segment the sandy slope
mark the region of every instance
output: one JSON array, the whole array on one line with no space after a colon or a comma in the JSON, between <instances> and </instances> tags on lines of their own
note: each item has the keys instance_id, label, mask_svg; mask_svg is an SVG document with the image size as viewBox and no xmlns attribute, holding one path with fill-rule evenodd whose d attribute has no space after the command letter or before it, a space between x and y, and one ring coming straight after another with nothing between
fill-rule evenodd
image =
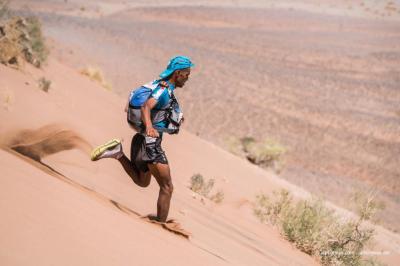
<instances>
[{"instance_id":1,"label":"sandy slope","mask_svg":"<svg viewBox=\"0 0 400 266\"><path fill-rule=\"evenodd\" d=\"M203 0L186 2L179 0L129 0L122 2L114 0L90 1L77 0L61 1L46 0L30 1L13 1L13 7L21 11L29 11L42 19L46 36L56 40L52 54L75 68L96 64L100 66L119 94L125 97L130 89L153 78L173 54L183 53L191 56L197 65L186 88L177 92L186 114L188 131L229 150L228 138L250 136L260 139L274 138L289 149L285 157L287 163L281 177L337 204L348 208L347 200L356 191L380 190L379 199L384 201L387 208L379 215L388 229L400 231L400 172L397 158L400 151L399 119L400 49L399 1L297 0L274 1L260 0Z\"/></svg>"},{"instance_id":2,"label":"sandy slope","mask_svg":"<svg viewBox=\"0 0 400 266\"><path fill-rule=\"evenodd\" d=\"M2 163L2 199L0 203L2 214L1 226L2 230L0 262L4 265L124 265L134 261L143 265L164 265L165 261L170 261L177 265L183 265L191 258L196 258L194 265L214 264L218 265L223 264L213 257L192 245L188 244L186 240L161 230L136 218L132 218L115 208L111 208L87 194L45 174L41 171L21 160L16 160L15 156L0 151L0 156ZM157 256L163 257L160 261L155 260ZM157 250L159 254L152 254Z\"/></svg>"},{"instance_id":3,"label":"sandy slope","mask_svg":"<svg viewBox=\"0 0 400 266\"><path fill-rule=\"evenodd\" d=\"M66 61L78 58L79 63L101 61L111 69L104 69L127 83L115 89L127 89L135 81L153 77L161 59L170 55L172 46L177 51L183 44L196 55L199 68L190 83L193 88L199 88L204 77L215 82L208 89L216 94L223 85L237 92L242 88L256 92L267 84L271 91L254 104L267 107L265 113L275 115L265 120L273 121L280 117L283 122L270 126L280 132L296 132L287 138L295 142L300 129L307 125L306 135L313 133L313 143L303 142L306 149L299 147L299 156L291 162L315 171L324 162L332 162L328 169L340 174L354 171L353 154L358 153L359 169L371 165L371 173L354 174L363 182L371 176L389 185L394 198L398 200L398 173L395 158L398 139L397 101L398 97L398 22L382 23L380 19L398 19L398 13L386 14L385 6L379 7L379 1L366 1L361 11L348 8L348 1L329 1L320 7L319 1L305 1L294 6L292 1L280 1L276 8L268 11L182 7L159 9L136 8L150 4L160 7L160 1L127 1L123 4L112 1L69 1L69 5L53 1L19 1L15 4L29 4L45 18L50 35L67 45L71 52L62 54ZM313 260L295 250L272 229L259 224L251 213L251 202L259 191L268 192L280 187L290 188L297 196L306 196L306 192L223 151L217 147L186 132L178 136L167 137L165 145L172 166L175 191L171 212L193 236L190 242L144 222L135 215L153 212L158 191L154 181L149 189L135 187L114 161L90 162L84 152L77 150L64 151L44 158L43 162L66 177L55 176L4 151L0 151L1 178L0 209L4 215L0 221L1 242L0 263L8 265L90 264L123 265L128 261L141 265L151 258L150 265L164 264L165 259L172 264L218 265L313 264ZM28 68L24 74L0 66L0 132L24 128L36 129L45 124L58 123L58 128L71 129L94 145L116 136L123 137L125 150L129 152L129 142L132 133L126 125L122 109L125 101L76 75L75 71L52 61L45 72ZM228 135L239 130L226 123L219 127L212 126L225 119L223 110L217 109L215 117L206 116L214 110L192 105L192 99L199 96L196 89L181 97L190 111L187 126L199 125L192 132L211 132L208 139L215 139L223 132ZM216 178L216 186L225 192L225 201L219 206L194 196L188 188L189 178L193 173L201 173L207 178ZM293 180L300 184L344 201L343 191L351 188L349 179L343 183L322 174L323 183L317 185L313 177L295 167ZM398 236L378 227L378 246L369 250L389 252L388 256L378 257L391 265L397 265L399 261L400 241ZM200 6L249 7L271 7L271 1L220 1L216 3L202 0ZM250 58L257 61L252 73L240 82L235 81ZM37 81L42 75L52 81L51 91L47 94L37 89ZM330 143L330 153L337 152L336 157L324 158L318 143ZM151 36L168 36L170 43L161 47L153 44ZM342 17L325 17L321 14L343 14L344 9L347 15L374 19L359 20ZM398 208L389 205L388 219L397 224ZM270 23L274 26L267 39L257 33ZM305 82L313 90L298 92L292 89ZM379 160L375 151L381 151L385 167L373 167ZM163 1L164 6L183 6L182 1ZM318 130L329 126L334 134L327 137ZM335 109L325 101L331 98L344 108ZM324 73L336 73L331 87ZM209 117L211 129L204 126L204 117ZM346 88L360 88L364 96ZM229 78L222 82L217 78L220 73ZM306 152L317 156L304 161ZM341 110L336 118L330 114L332 110ZM292 12L292 8L317 14ZM224 64L216 64L210 57L220 59ZM297 40L296 30L303 39L301 44ZM170 13L166 22L160 14ZM365 137L365 142L352 140L358 137ZM118 207L125 206L130 212L123 212ZM165 24L175 32L165 32ZM349 154L349 160L343 160L343 154ZM138 35L142 42L133 44ZM193 43L181 36L191 36ZM267 76L256 76L266 70ZM322 98L319 91L328 91ZM354 97L357 101L342 101ZM258 123L263 133L265 125ZM348 113L348 107L357 111ZM335 184L343 190L335 190ZM205 69L208 64L215 68Z\"/></svg>"},{"instance_id":4,"label":"sandy slope","mask_svg":"<svg viewBox=\"0 0 400 266\"><path fill-rule=\"evenodd\" d=\"M145 215L154 212L158 189L155 181L146 190L135 186L115 161L105 160L94 163L89 160L85 150L72 149L44 157L42 161L66 178L61 178L6 151L0 151L1 176L0 181L0 208L2 215L0 222L0 264L5 265L72 265L124 265L133 261L135 265L167 265L187 265L188 260L194 265L308 265L316 264L313 259L295 249L273 229L259 223L253 215L251 203L258 192L268 192L284 186L299 196L305 196L307 193L193 135L183 131L180 135L166 138L165 147L171 163L175 191L169 217L175 218L194 235L189 241L139 219L135 213ZM27 67L24 73L0 65L0 93L1 97L0 126L1 137L16 137L3 134L16 129L36 129L46 124L57 123L56 128L71 130L94 145L116 136L124 138L124 149L128 151L132 132L126 124L123 110L124 100L55 61L51 61L45 71ZM190 176L195 173L201 173L207 178L216 178L216 188L224 190L225 198L220 206L194 195L188 188ZM390 255L383 258L394 266L399 257L398 250L400 239L386 230L378 243L377 250L389 251ZM48 94L37 88L37 80L43 76L52 81L52 86ZM132 212L123 212L117 205L128 207Z\"/></svg>"},{"instance_id":5,"label":"sandy slope","mask_svg":"<svg viewBox=\"0 0 400 266\"><path fill-rule=\"evenodd\" d=\"M5 265L121 265L131 264L140 265L187 265L188 261L194 265L310 265L315 264L313 259L295 249L280 237L276 231L259 223L252 215L249 202L260 189L267 191L279 186L274 177L187 133L166 139L166 149L173 167L173 179L176 187L170 216L177 219L193 235L190 241L141 220L135 213L144 215L154 212L158 189L154 181L147 189L137 188L114 160L106 160L95 163L90 161L85 151L74 149L60 152L43 158L42 162L61 174L56 176L38 164L30 162L3 150L0 151L1 176L0 208L2 215L0 222L0 264ZM1 110L0 115L2 140L10 129L36 129L46 124L57 123L59 129L66 128L80 135L92 144L98 144L112 137L119 136L125 139L124 147L129 151L129 139L132 133L124 121L123 107L124 101L85 78L52 60L45 72L27 67L24 74L0 65ZM224 202L218 206L206 200L202 203L199 198L195 198L187 187L190 176L198 172L217 179L216 186L223 189L226 196ZM37 79L44 76L53 82L48 94L37 88ZM127 213L117 206L124 206L132 211Z\"/></svg>"}]
</instances>

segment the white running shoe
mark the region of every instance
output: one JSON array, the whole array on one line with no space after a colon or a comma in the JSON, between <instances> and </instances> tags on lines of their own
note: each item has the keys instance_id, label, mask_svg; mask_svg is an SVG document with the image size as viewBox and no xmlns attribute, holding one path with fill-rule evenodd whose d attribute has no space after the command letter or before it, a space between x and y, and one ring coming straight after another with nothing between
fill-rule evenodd
<instances>
[{"instance_id":1,"label":"white running shoe","mask_svg":"<svg viewBox=\"0 0 400 266\"><path fill-rule=\"evenodd\" d=\"M113 139L104 144L97 147L91 152L91 160L94 161L105 158L110 158L119 159L124 155L122 149L121 141L117 139Z\"/></svg>"}]
</instances>

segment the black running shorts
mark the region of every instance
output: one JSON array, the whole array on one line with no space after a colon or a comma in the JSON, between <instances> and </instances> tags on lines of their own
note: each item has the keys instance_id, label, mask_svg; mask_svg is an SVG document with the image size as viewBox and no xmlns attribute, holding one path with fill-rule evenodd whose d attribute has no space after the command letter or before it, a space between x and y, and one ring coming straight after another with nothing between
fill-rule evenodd
<instances>
[{"instance_id":1,"label":"black running shorts","mask_svg":"<svg viewBox=\"0 0 400 266\"><path fill-rule=\"evenodd\" d=\"M147 164L153 164L157 163L168 164L167 158L161 146L162 139L161 137L155 138L145 136L142 134L138 133L133 136L131 144L131 161L135 168L143 172L149 171Z\"/></svg>"}]
</instances>

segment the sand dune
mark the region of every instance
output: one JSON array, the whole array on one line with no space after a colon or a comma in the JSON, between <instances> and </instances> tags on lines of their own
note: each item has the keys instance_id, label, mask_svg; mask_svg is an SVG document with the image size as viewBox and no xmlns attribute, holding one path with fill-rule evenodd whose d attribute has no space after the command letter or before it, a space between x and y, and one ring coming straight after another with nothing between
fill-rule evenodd
<instances>
[{"instance_id":1,"label":"sand dune","mask_svg":"<svg viewBox=\"0 0 400 266\"><path fill-rule=\"evenodd\" d=\"M166 260L175 265L186 265L189 259L193 265L261 265L269 264L284 265L311 265L315 263L313 259L298 251L279 236L278 232L259 223L252 215L250 202L261 184L244 186L240 183L259 179L268 190L275 186L268 186L269 180L253 176L252 172L262 176L267 175L246 162L241 162L249 168L242 169L250 176L230 176L232 168L225 168L226 185L222 184L221 165L212 165L224 159L242 161L212 145L207 150L215 152L200 154L206 143L185 132L175 139L167 137L167 151L170 155L176 192L172 204L171 217L177 220L193 236L188 240L142 220L139 216L154 213L158 189L154 182L148 189L137 188L113 160L105 160L94 163L90 161L87 152L90 145L100 143L110 137L120 136L126 139L124 146L128 146L131 130L123 120L123 101L72 70L52 61L46 71L27 68L24 73L0 66L1 88L12 88L15 102L0 111L2 141L1 160L1 195L0 208L3 214L0 224L2 234L0 260L4 265L24 265L29 264L52 265L123 265L128 261L141 265L165 265ZM217 205L205 199L193 198L192 193L187 186L190 176L197 171L215 176L227 195L223 205ZM49 93L42 92L36 85L36 77L43 75L55 82ZM97 108L92 115L92 108L101 105L109 108ZM236 189L245 186L245 191ZM207 161L214 157L217 161ZM30 119L25 119L28 112ZM10 136L10 130L15 133Z\"/></svg>"},{"instance_id":2,"label":"sand dune","mask_svg":"<svg viewBox=\"0 0 400 266\"><path fill-rule=\"evenodd\" d=\"M123 3L111 0L58 2L42 0L38 1L15 1L14 7L22 12L34 14L42 18L46 35L53 39L53 54L63 62L77 69L93 64L101 67L107 79L112 81L114 91L124 98L133 87L155 78L172 55L184 53L191 56L197 65L185 89L177 91L177 96L181 102L187 119L186 128L193 133L228 150L230 137L252 137L262 140L266 138L275 140L287 148L286 166L279 176L343 207L348 207L348 200L355 191L381 190L378 197L388 206L380 215L385 226L395 231L400 230L399 173L397 156L400 152L399 93L399 59L400 25L398 21L399 1L319 1L315 0L293 1L196 1L185 4L180 0L158 1L146 1L134 0ZM26 4L30 7L30 13L23 8Z\"/></svg>"},{"instance_id":3,"label":"sand dune","mask_svg":"<svg viewBox=\"0 0 400 266\"><path fill-rule=\"evenodd\" d=\"M308 192L223 150L219 147L184 130L180 135L165 137L165 147L171 165L175 189L170 215L190 235L189 239L176 235L156 224L151 224L141 218L155 212L158 187L155 181L146 189L135 186L114 160L104 160L94 163L89 160L88 151L94 146L116 137L124 139L123 147L127 153L133 132L126 123L124 114L125 98L108 91L53 58L44 70L29 68L19 71L0 66L0 167L0 209L3 215L0 224L0 265L149 265L209 265L313 265L318 263L286 242L274 228L259 223L252 213L255 194L283 188L289 189L296 197L308 197ZM220 96L223 87L238 98L265 110L267 124L288 139L300 143L290 169L296 181L311 189L344 199L332 183L344 190L351 180L330 179L323 175L321 180L310 174L315 168L315 155L320 159L321 173L327 169L337 176L378 162L371 153L378 147L389 169L385 172L395 177L397 172L391 153L396 154L396 121L392 112L396 96L396 52L391 43L397 39L395 22L373 22L344 17L324 17L314 1L297 8L303 12L295 13L282 0L280 10L231 9L233 1L221 1L223 9L210 8L213 4L208 1L208 7L189 7L157 9L120 4L110 1L69 1L71 5L52 1L19 1L15 5L25 12L23 5L28 3L45 18L48 33L55 39L55 54L67 64L74 65L95 61L108 65L106 70L119 80L115 91L125 96L133 81L151 79L160 64L159 60L184 43L188 51L196 51L199 68L190 85L204 90L192 90L180 95L188 111L188 129L212 141L240 131L242 127L231 127L221 106L231 103L223 97L209 109L189 100L206 95L204 102ZM390 265L397 265L400 257L400 236L377 225L377 245L371 251L383 251L385 255L378 258ZM216 188L224 191L224 201L218 205L195 194L188 188L190 177L197 173L216 180ZM159 13L174 16L166 24L176 31L164 48L154 44L153 37L166 37L165 22ZM39 89L37 82L42 76L52 81L48 94ZM353 104L359 95L342 88L355 84L366 96ZM359 152L360 165L347 163L354 151ZM365 119L364 112L388 122L381 124ZM348 147L343 144L355 134L366 143L355 141ZM305 37L298 43L297 29L306 26ZM264 124L259 122L248 134L263 132ZM243 73L242 65L252 74L238 82L236 78ZM326 29L344 43L339 44L326 37ZM321 139L312 143L297 139L299 131L309 139ZM267 35L258 34L269 22L273 25ZM327 143L331 154L321 152L319 143ZM251 96L266 87L265 95L256 100ZM214 83L204 89L201 84L205 77ZM397 188L394 177L392 186L386 187L393 195ZM329 103L325 100L330 97L347 100ZM293 89L304 83L309 84L301 92ZM325 73L335 73L335 82L326 77ZM329 204L346 216L351 213ZM371 177L375 168L360 177ZM397 221L395 215L389 215L393 225ZM320 134L331 128L333 135ZM351 25L348 29L341 26L343 21ZM166 3L181 6L179 0ZM367 85L358 81L369 77ZM142 40L133 47L131 40ZM120 33L117 37L110 38L110 33ZM374 129L372 133L367 132L368 124ZM375 47L385 42L385 49ZM201 67L209 64L214 67L208 69ZM333 110L341 111L324 117ZM309 186L326 180L317 187ZM398 213L397 208L391 208L391 213ZM238 104L234 112L242 112ZM131 27L132 18L138 27ZM222 72L225 81L217 78ZM384 100L377 88L386 95ZM189 36L193 43L181 36ZM350 107L358 112L347 112ZM351 122L342 121L343 116ZM374 34L382 37L373 39Z\"/></svg>"},{"instance_id":4,"label":"sand dune","mask_svg":"<svg viewBox=\"0 0 400 266\"><path fill-rule=\"evenodd\" d=\"M184 131L180 135L166 138L166 150L171 162L175 187L170 217L178 221L184 229L192 234L188 240L142 220L139 216L154 213L158 188L154 181L147 189L136 187L114 160L90 161L87 151L92 146L113 137L125 138L124 147L128 147L132 132L124 120L124 101L86 78L52 60L45 71L28 68L23 73L0 65L0 87L13 95L14 101L0 111L1 129L3 148L0 152L2 172L0 180L1 195L0 208L3 214L0 222L1 242L0 262L6 265L38 264L43 265L124 265L128 260L140 265L165 265L166 259L174 265L186 265L189 259L193 265L312 265L316 263L312 258L298 251L282 238L276 230L259 223L252 213L252 203L256 194L284 187L301 197L307 196L307 192L201 139ZM219 205L194 195L188 187L190 176L199 173L216 179L216 186L225 192L225 200ZM399 237L386 231L381 236L378 248L391 251L384 259L390 263L398 259ZM43 75L51 79L54 85L47 94L36 86L36 79Z\"/></svg>"}]
</instances>

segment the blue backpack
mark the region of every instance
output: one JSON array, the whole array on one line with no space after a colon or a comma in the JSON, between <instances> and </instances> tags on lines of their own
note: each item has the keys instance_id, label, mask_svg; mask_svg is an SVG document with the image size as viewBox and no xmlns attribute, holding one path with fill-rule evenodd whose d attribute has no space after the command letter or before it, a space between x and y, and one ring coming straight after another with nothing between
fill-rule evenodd
<instances>
[{"instance_id":1,"label":"blue backpack","mask_svg":"<svg viewBox=\"0 0 400 266\"><path fill-rule=\"evenodd\" d=\"M144 104L150 97L153 90L158 87L159 83L157 82L153 82L148 84L143 85L136 89L131 92L129 98L129 105L127 115L127 121L136 131L140 132L144 132L144 124L142 120L141 108ZM181 112L177 101L172 92L171 95L171 100L167 107L163 109L159 109L155 110L157 112L152 112L151 119L153 124L163 121L167 121L167 128L157 128L155 129L162 132L166 132L170 134L177 134L179 131L179 126L180 126L183 114ZM168 85L164 82L161 86L167 87Z\"/></svg>"},{"instance_id":2,"label":"blue backpack","mask_svg":"<svg viewBox=\"0 0 400 266\"><path fill-rule=\"evenodd\" d=\"M132 91L129 97L129 107L135 108L136 109L140 109L143 105L149 98L152 92L152 89L148 87L142 86Z\"/></svg>"}]
</instances>

